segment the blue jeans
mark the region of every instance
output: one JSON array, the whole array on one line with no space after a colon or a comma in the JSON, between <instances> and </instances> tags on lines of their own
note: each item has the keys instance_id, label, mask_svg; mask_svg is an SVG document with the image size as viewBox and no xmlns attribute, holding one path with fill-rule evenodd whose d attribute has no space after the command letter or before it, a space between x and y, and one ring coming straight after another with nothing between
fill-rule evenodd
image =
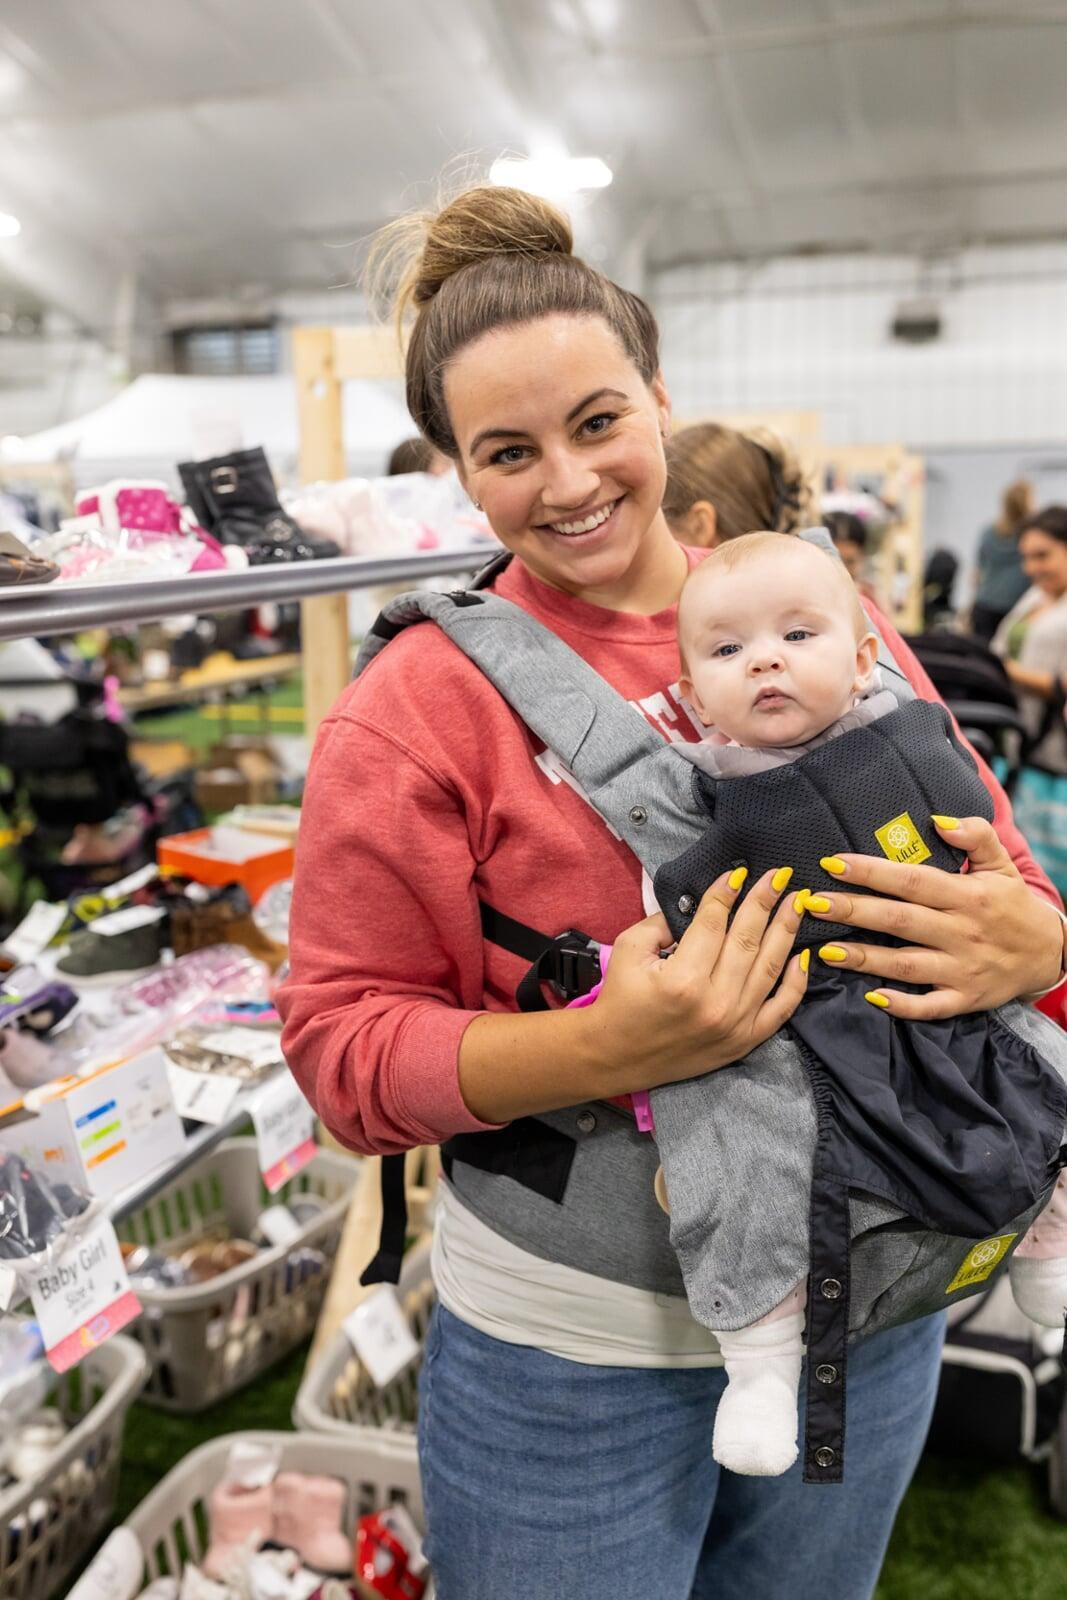
<instances>
[{"instance_id":1,"label":"blue jeans","mask_svg":"<svg viewBox=\"0 0 1067 1600\"><path fill-rule=\"evenodd\" d=\"M856 1600L870 1600L897 1510L921 1451L935 1398L944 1321L939 1315L876 1336L850 1350L845 1483L835 1486L803 1486L800 1463L780 1478L756 1479L722 1472L710 1456L714 1412L726 1380L721 1369L651 1370L583 1365L490 1338L438 1306L428 1337L419 1411L419 1448L429 1531L427 1548L440 1600Z\"/></svg>"}]
</instances>

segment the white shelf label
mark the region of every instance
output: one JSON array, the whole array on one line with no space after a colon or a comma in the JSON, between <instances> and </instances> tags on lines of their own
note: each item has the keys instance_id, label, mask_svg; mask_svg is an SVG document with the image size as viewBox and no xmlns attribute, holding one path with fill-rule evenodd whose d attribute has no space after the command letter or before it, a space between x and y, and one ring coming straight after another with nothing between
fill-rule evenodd
<instances>
[{"instance_id":1,"label":"white shelf label","mask_svg":"<svg viewBox=\"0 0 1067 1600\"><path fill-rule=\"evenodd\" d=\"M141 1306L130 1287L115 1232L106 1216L75 1238L35 1277L30 1294L49 1362L58 1373L69 1369L140 1314Z\"/></svg>"},{"instance_id":2,"label":"white shelf label","mask_svg":"<svg viewBox=\"0 0 1067 1600\"><path fill-rule=\"evenodd\" d=\"M282 1064L284 1059L280 1048L280 1037L276 1030L267 1031L250 1027L232 1026L203 1035L200 1040L201 1047L222 1055L229 1055L248 1062L255 1069Z\"/></svg>"},{"instance_id":3,"label":"white shelf label","mask_svg":"<svg viewBox=\"0 0 1067 1600\"><path fill-rule=\"evenodd\" d=\"M342 1326L358 1357L363 1363L377 1387L381 1388L390 1382L418 1356L419 1346L410 1329L393 1285L378 1285L344 1321Z\"/></svg>"},{"instance_id":4,"label":"white shelf label","mask_svg":"<svg viewBox=\"0 0 1067 1600\"><path fill-rule=\"evenodd\" d=\"M265 1086L258 1096L252 1114L258 1144L260 1169L267 1189L274 1194L315 1156L314 1129L314 1113L290 1075L286 1072L276 1081Z\"/></svg>"},{"instance_id":5,"label":"white shelf label","mask_svg":"<svg viewBox=\"0 0 1067 1600\"><path fill-rule=\"evenodd\" d=\"M19 964L31 962L46 948L63 923L67 910L65 902L56 904L38 900L4 943L3 950L9 958Z\"/></svg>"},{"instance_id":6,"label":"white shelf label","mask_svg":"<svg viewBox=\"0 0 1067 1600\"><path fill-rule=\"evenodd\" d=\"M167 1070L176 1109L181 1117L211 1125L217 1125L225 1121L242 1086L240 1079L219 1074L199 1073L168 1061Z\"/></svg>"}]
</instances>

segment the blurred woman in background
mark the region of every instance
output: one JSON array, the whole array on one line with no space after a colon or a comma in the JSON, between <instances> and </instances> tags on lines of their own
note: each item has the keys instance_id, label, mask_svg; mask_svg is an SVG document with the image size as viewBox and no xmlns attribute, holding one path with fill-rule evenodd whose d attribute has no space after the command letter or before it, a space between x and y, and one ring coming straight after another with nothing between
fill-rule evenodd
<instances>
[{"instance_id":1,"label":"blurred woman in background","mask_svg":"<svg viewBox=\"0 0 1067 1600\"><path fill-rule=\"evenodd\" d=\"M1003 658L1008 674L1020 692L1023 714L1034 741L1013 798L1016 821L1031 846L1032 853L1052 879L1062 896L1067 896L1067 724L1064 711L1067 686L1067 507L1053 505L1024 521L1018 536L1022 565L1030 586L1002 621L992 641L992 650Z\"/></svg>"},{"instance_id":2,"label":"blurred woman in background","mask_svg":"<svg viewBox=\"0 0 1067 1600\"><path fill-rule=\"evenodd\" d=\"M1002 620L1020 599L1029 586L1020 553L1020 529L1034 511L1032 485L1021 479L1009 485L1003 494L1000 514L996 522L985 529L980 538L977 555L977 585L971 620L971 632L985 643L991 640Z\"/></svg>"},{"instance_id":3,"label":"blurred woman in background","mask_svg":"<svg viewBox=\"0 0 1067 1600\"><path fill-rule=\"evenodd\" d=\"M829 511L824 513L821 519L828 530L843 564L861 595L877 604L881 604L877 592L867 579L867 528L859 516L847 511Z\"/></svg>"}]
</instances>

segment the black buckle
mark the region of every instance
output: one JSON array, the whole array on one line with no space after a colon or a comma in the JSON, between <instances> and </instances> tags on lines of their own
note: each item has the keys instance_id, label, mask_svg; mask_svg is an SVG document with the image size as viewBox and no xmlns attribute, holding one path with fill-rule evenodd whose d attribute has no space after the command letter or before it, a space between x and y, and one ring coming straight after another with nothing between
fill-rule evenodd
<instances>
[{"instance_id":1,"label":"black buckle","mask_svg":"<svg viewBox=\"0 0 1067 1600\"><path fill-rule=\"evenodd\" d=\"M547 984L561 1001L568 1003L588 993L600 982L602 976L598 943L577 930L567 930L554 938L526 973L516 992L519 1008L524 1011L546 1010L548 1006L541 989L542 984Z\"/></svg>"},{"instance_id":2,"label":"black buckle","mask_svg":"<svg viewBox=\"0 0 1067 1600\"><path fill-rule=\"evenodd\" d=\"M602 973L598 946L578 931L569 931L557 936L548 954L549 966L541 981L547 981L560 998L568 1002L587 994L601 981Z\"/></svg>"}]
</instances>

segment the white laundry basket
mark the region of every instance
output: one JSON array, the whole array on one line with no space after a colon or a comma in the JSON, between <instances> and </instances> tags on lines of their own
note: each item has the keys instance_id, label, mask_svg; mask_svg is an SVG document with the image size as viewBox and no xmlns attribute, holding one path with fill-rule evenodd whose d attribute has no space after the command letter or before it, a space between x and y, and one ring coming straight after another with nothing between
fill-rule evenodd
<instances>
[{"instance_id":1,"label":"white laundry basket","mask_svg":"<svg viewBox=\"0 0 1067 1600\"><path fill-rule=\"evenodd\" d=\"M141 1349L131 1340L119 1335L88 1354L79 1365L56 1379L49 1403L59 1409L70 1429L35 1479L0 1490L0 1600L48 1600L84 1557L114 1512L126 1414L147 1377L148 1364Z\"/></svg>"},{"instance_id":2,"label":"white laundry basket","mask_svg":"<svg viewBox=\"0 0 1067 1600\"><path fill-rule=\"evenodd\" d=\"M430 1269L431 1243L426 1239L405 1256L397 1292L412 1332L420 1348L420 1356L386 1385L379 1389L343 1331L339 1330L324 1354L306 1373L294 1403L293 1420L297 1429L350 1436L354 1429L374 1429L402 1435L414 1433L417 1408L417 1391L424 1344L436 1296Z\"/></svg>"},{"instance_id":3,"label":"white laundry basket","mask_svg":"<svg viewBox=\"0 0 1067 1600\"><path fill-rule=\"evenodd\" d=\"M350 1490L345 1529L351 1535L357 1517L395 1503L403 1503L421 1532L424 1526L421 1492L414 1440L368 1436L357 1442L302 1433L240 1433L221 1436L195 1450L172 1470L124 1523L138 1538L145 1556L145 1583L162 1576L178 1576L185 1561L199 1562L208 1547L207 1504L212 1490L224 1474L232 1445L242 1440L281 1448L280 1470L332 1476L346 1481Z\"/></svg>"},{"instance_id":4,"label":"white laundry basket","mask_svg":"<svg viewBox=\"0 0 1067 1600\"><path fill-rule=\"evenodd\" d=\"M254 1258L198 1286L148 1289L133 1283L145 1313L129 1330L141 1341L152 1367L144 1400L164 1410L187 1414L203 1410L246 1385L295 1347L313 1329L326 1291L351 1192L361 1169L358 1159L320 1149L305 1168L274 1196L269 1195L261 1181L256 1142L239 1138L222 1142L117 1227L121 1239L175 1254L219 1226L232 1236L249 1238L265 1206L313 1194L325 1200L326 1207L285 1244L260 1251Z\"/></svg>"}]
</instances>

